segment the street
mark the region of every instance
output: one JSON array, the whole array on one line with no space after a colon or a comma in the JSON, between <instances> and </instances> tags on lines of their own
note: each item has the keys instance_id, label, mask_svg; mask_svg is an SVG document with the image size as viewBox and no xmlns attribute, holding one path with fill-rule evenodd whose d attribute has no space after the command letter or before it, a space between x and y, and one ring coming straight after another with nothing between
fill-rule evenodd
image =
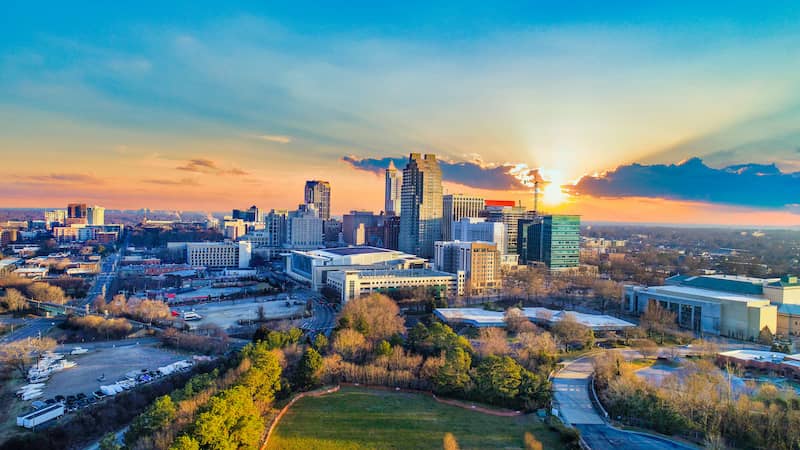
<instances>
[{"instance_id":1,"label":"street","mask_svg":"<svg viewBox=\"0 0 800 450\"><path fill-rule=\"evenodd\" d=\"M303 322L301 328L308 331L312 338L320 332L329 337L334 327L335 313L333 309L324 297L317 293L308 291L308 295L312 302L313 312L313 316Z\"/></svg>"},{"instance_id":2,"label":"street","mask_svg":"<svg viewBox=\"0 0 800 450\"><path fill-rule=\"evenodd\" d=\"M50 328L61 321L61 319L47 318L35 318L31 319L24 319L23 324L15 326L14 330L0 338L0 344L5 344L25 339L39 337L40 335L45 335Z\"/></svg>"}]
</instances>

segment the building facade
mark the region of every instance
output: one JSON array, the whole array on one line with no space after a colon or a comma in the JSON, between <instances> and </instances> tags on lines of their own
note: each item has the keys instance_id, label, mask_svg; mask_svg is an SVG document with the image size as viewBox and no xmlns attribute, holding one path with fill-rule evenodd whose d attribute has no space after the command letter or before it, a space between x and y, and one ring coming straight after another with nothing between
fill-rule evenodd
<instances>
[{"instance_id":1,"label":"building facade","mask_svg":"<svg viewBox=\"0 0 800 450\"><path fill-rule=\"evenodd\" d=\"M353 210L348 214L343 215L342 226L342 233L344 242L351 245L364 245L368 243L368 237L369 231L374 232L384 217L376 215L371 211L357 211Z\"/></svg>"},{"instance_id":2,"label":"building facade","mask_svg":"<svg viewBox=\"0 0 800 450\"><path fill-rule=\"evenodd\" d=\"M550 215L539 217L535 219L521 220L518 226L523 231L521 241L523 245L519 247L520 260L524 263L539 262L543 263L551 270L559 270L577 268L580 264L580 216L574 215Z\"/></svg>"},{"instance_id":3,"label":"building facade","mask_svg":"<svg viewBox=\"0 0 800 450\"><path fill-rule=\"evenodd\" d=\"M306 182L304 193L304 204L313 204L318 212L319 218L326 220L330 219L331 205L331 187L329 182L320 180L311 180Z\"/></svg>"},{"instance_id":4,"label":"building facade","mask_svg":"<svg viewBox=\"0 0 800 450\"><path fill-rule=\"evenodd\" d=\"M245 210L233 209L232 212L232 219L240 219L245 222L261 222L262 220L258 206L252 205L249 209Z\"/></svg>"},{"instance_id":5,"label":"building facade","mask_svg":"<svg viewBox=\"0 0 800 450\"><path fill-rule=\"evenodd\" d=\"M436 241L435 248L434 269L445 272L452 273L464 272L466 279L466 286L464 291L466 295L482 295L496 292L502 287L501 266L501 254L495 243L486 242Z\"/></svg>"},{"instance_id":6,"label":"building facade","mask_svg":"<svg viewBox=\"0 0 800 450\"><path fill-rule=\"evenodd\" d=\"M462 194L448 194L443 196L442 240L448 241L453 240L459 240L460 238L453 235L453 224L463 218L478 218L485 207L485 198Z\"/></svg>"},{"instance_id":7,"label":"building facade","mask_svg":"<svg viewBox=\"0 0 800 450\"><path fill-rule=\"evenodd\" d=\"M465 279L463 273L453 274L427 269L402 269L400 270L344 270L332 272L328 275L326 285L340 294L342 303L373 293L387 293L398 290L422 288L429 288L442 298L450 298L463 294Z\"/></svg>"},{"instance_id":8,"label":"building facade","mask_svg":"<svg viewBox=\"0 0 800 450\"><path fill-rule=\"evenodd\" d=\"M403 176L402 172L398 171L391 160L385 172L385 197L384 212L387 216L392 215L400 215L402 209L401 204L402 182Z\"/></svg>"},{"instance_id":9,"label":"building facade","mask_svg":"<svg viewBox=\"0 0 800 450\"><path fill-rule=\"evenodd\" d=\"M507 253L505 224L498 222L489 222L484 218L478 218L464 217L453 223L451 235L453 240L464 241L468 242L473 241L480 241L495 243L502 255Z\"/></svg>"},{"instance_id":10,"label":"building facade","mask_svg":"<svg viewBox=\"0 0 800 450\"><path fill-rule=\"evenodd\" d=\"M225 241L223 242L172 242L168 243L168 249L172 251L185 252L187 264L196 267L200 266L210 268L249 268L252 251L251 243L248 241Z\"/></svg>"},{"instance_id":11,"label":"building facade","mask_svg":"<svg viewBox=\"0 0 800 450\"><path fill-rule=\"evenodd\" d=\"M87 207L87 223L90 225L105 225L104 213L105 215L105 208L100 206L95 205L93 206Z\"/></svg>"},{"instance_id":12,"label":"building facade","mask_svg":"<svg viewBox=\"0 0 800 450\"><path fill-rule=\"evenodd\" d=\"M505 205L497 201L487 205L483 214L489 222L503 223L505 225L507 254L518 254L518 224L520 219L531 219L535 217L534 211L527 211L523 206L511 206Z\"/></svg>"},{"instance_id":13,"label":"building facade","mask_svg":"<svg viewBox=\"0 0 800 450\"><path fill-rule=\"evenodd\" d=\"M307 208L302 208L289 213L287 232L287 243L291 248L300 249L313 249L322 247L324 245L323 238L323 219L318 216L313 204L309 204Z\"/></svg>"},{"instance_id":14,"label":"building facade","mask_svg":"<svg viewBox=\"0 0 800 450\"><path fill-rule=\"evenodd\" d=\"M442 229L442 175L438 162L433 154L422 155L418 153L411 153L409 161L403 172L403 182L402 186L399 246L402 251L428 258L433 257L434 242L441 239Z\"/></svg>"}]
</instances>

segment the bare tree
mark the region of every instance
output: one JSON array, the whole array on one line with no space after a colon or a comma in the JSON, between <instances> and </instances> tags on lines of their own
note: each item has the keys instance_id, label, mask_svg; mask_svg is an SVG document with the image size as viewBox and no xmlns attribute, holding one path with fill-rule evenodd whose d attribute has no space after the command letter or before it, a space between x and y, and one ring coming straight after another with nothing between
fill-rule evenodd
<instances>
[{"instance_id":1,"label":"bare tree","mask_svg":"<svg viewBox=\"0 0 800 450\"><path fill-rule=\"evenodd\" d=\"M27 375L28 369L32 362L41 354L56 347L56 341L51 338L38 338L36 339L20 340L4 345L0 354L0 361L5 366L13 370L17 370L23 378Z\"/></svg>"},{"instance_id":2,"label":"bare tree","mask_svg":"<svg viewBox=\"0 0 800 450\"><path fill-rule=\"evenodd\" d=\"M478 353L483 357L495 355L496 356L502 356L510 354L510 348L507 341L507 335L505 331L500 328L494 327L488 327L486 328L481 328L479 332L478 344Z\"/></svg>"},{"instance_id":3,"label":"bare tree","mask_svg":"<svg viewBox=\"0 0 800 450\"><path fill-rule=\"evenodd\" d=\"M516 307L512 307L507 309L504 315L504 320L509 331L513 333L519 333L525 331L532 331L533 324L530 321L525 315L523 311Z\"/></svg>"},{"instance_id":4,"label":"bare tree","mask_svg":"<svg viewBox=\"0 0 800 450\"><path fill-rule=\"evenodd\" d=\"M28 306L28 302L24 295L19 291L15 289L10 288L6 290L5 295L0 299L5 305L8 310L13 312L18 311L25 310Z\"/></svg>"},{"instance_id":5,"label":"bare tree","mask_svg":"<svg viewBox=\"0 0 800 450\"><path fill-rule=\"evenodd\" d=\"M634 348L641 354L644 359L650 359L658 354L659 349L656 343L649 339L639 339L633 342Z\"/></svg>"}]
</instances>

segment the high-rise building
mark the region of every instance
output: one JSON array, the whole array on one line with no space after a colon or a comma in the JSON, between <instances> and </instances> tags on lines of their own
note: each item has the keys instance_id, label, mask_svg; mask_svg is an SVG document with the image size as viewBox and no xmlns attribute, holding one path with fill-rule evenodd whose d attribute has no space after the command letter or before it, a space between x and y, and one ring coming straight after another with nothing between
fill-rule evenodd
<instances>
[{"instance_id":1,"label":"high-rise building","mask_svg":"<svg viewBox=\"0 0 800 450\"><path fill-rule=\"evenodd\" d=\"M318 212L320 218L327 221L330 217L330 202L331 190L330 183L326 181L316 180L311 180L306 182L304 200L305 204L313 204Z\"/></svg>"},{"instance_id":2,"label":"high-rise building","mask_svg":"<svg viewBox=\"0 0 800 450\"><path fill-rule=\"evenodd\" d=\"M452 227L454 223L465 217L479 217L480 213L484 210L485 204L484 198L480 197L462 194L449 194L443 196L443 213L442 232L443 240L449 241L459 239L452 235Z\"/></svg>"},{"instance_id":3,"label":"high-rise building","mask_svg":"<svg viewBox=\"0 0 800 450\"><path fill-rule=\"evenodd\" d=\"M377 228L379 223L382 219L382 216L376 215L370 211L353 211L343 215L342 228L343 239L345 243L353 245L363 245L367 244L367 230Z\"/></svg>"},{"instance_id":4,"label":"high-rise building","mask_svg":"<svg viewBox=\"0 0 800 450\"><path fill-rule=\"evenodd\" d=\"M273 247L279 247L287 242L287 225L289 212L286 210L278 210L272 209L265 217L265 229L268 234L268 246Z\"/></svg>"},{"instance_id":5,"label":"high-rise building","mask_svg":"<svg viewBox=\"0 0 800 450\"><path fill-rule=\"evenodd\" d=\"M484 218L479 218L463 217L458 221L454 222L451 231L452 240L469 242L472 241L480 241L495 243L502 255L507 253L505 224L498 222L489 222Z\"/></svg>"},{"instance_id":6,"label":"high-rise building","mask_svg":"<svg viewBox=\"0 0 800 450\"><path fill-rule=\"evenodd\" d=\"M87 208L86 204L80 203L69 203L67 210L67 218L86 218L87 214Z\"/></svg>"},{"instance_id":7,"label":"high-rise building","mask_svg":"<svg viewBox=\"0 0 800 450\"><path fill-rule=\"evenodd\" d=\"M66 222L67 214L67 210L61 209L55 209L57 210L45 211L44 214L44 220L48 229L55 225L64 225Z\"/></svg>"},{"instance_id":8,"label":"high-rise building","mask_svg":"<svg viewBox=\"0 0 800 450\"><path fill-rule=\"evenodd\" d=\"M245 222L261 222L260 212L257 206L253 205L249 209L245 210L233 209L232 212L232 219L240 219Z\"/></svg>"},{"instance_id":9,"label":"high-rise building","mask_svg":"<svg viewBox=\"0 0 800 450\"><path fill-rule=\"evenodd\" d=\"M95 205L87 208L86 213L87 221L89 225L104 225L104 218L105 208L100 206Z\"/></svg>"},{"instance_id":10,"label":"high-rise building","mask_svg":"<svg viewBox=\"0 0 800 450\"><path fill-rule=\"evenodd\" d=\"M339 243L342 232L342 222L335 219L329 219L324 222L324 241L327 243Z\"/></svg>"},{"instance_id":11,"label":"high-rise building","mask_svg":"<svg viewBox=\"0 0 800 450\"><path fill-rule=\"evenodd\" d=\"M402 185L399 245L401 251L427 258L433 257L435 241L440 240L442 232L442 179L441 170L434 154L427 154L423 156L418 153L411 153L407 164L403 172L403 181Z\"/></svg>"},{"instance_id":12,"label":"high-rise building","mask_svg":"<svg viewBox=\"0 0 800 450\"><path fill-rule=\"evenodd\" d=\"M402 186L403 174L397 170L393 162L391 160L389 166L386 170L385 175L385 200L384 211L386 215L400 215L402 210L401 203Z\"/></svg>"},{"instance_id":13,"label":"high-rise building","mask_svg":"<svg viewBox=\"0 0 800 450\"><path fill-rule=\"evenodd\" d=\"M245 222L241 219L234 219L227 216L224 221L223 228L223 233L226 238L232 240L237 240L246 234L247 230Z\"/></svg>"},{"instance_id":14,"label":"high-rise building","mask_svg":"<svg viewBox=\"0 0 800 450\"><path fill-rule=\"evenodd\" d=\"M398 250L399 248L400 216L386 216L384 222L383 228L384 238L383 237L384 247L389 249Z\"/></svg>"},{"instance_id":15,"label":"high-rise building","mask_svg":"<svg viewBox=\"0 0 800 450\"><path fill-rule=\"evenodd\" d=\"M518 241L517 243L518 231L518 223L520 219L532 219L536 214L532 211L527 211L523 206L509 206L506 204L500 205L501 202L494 201L488 204L483 214L484 214L489 222L499 222L504 224L506 229L506 239L507 253L512 254L518 254Z\"/></svg>"},{"instance_id":16,"label":"high-rise building","mask_svg":"<svg viewBox=\"0 0 800 450\"><path fill-rule=\"evenodd\" d=\"M495 291L501 287L501 256L496 244L487 242L438 241L435 244L434 269L451 273L457 273L462 270L465 274L467 288L465 292L469 295L480 295Z\"/></svg>"},{"instance_id":17,"label":"high-rise building","mask_svg":"<svg viewBox=\"0 0 800 450\"><path fill-rule=\"evenodd\" d=\"M288 217L287 236L287 242L292 248L299 249L313 249L323 247L323 220L318 216L318 212L313 204L309 204L304 208L300 208L296 211L290 212Z\"/></svg>"},{"instance_id":18,"label":"high-rise building","mask_svg":"<svg viewBox=\"0 0 800 450\"><path fill-rule=\"evenodd\" d=\"M524 245L519 248L520 259L525 263L536 262L542 262L551 270L558 270L579 267L580 245L580 216L574 215L548 215L539 217L533 220L520 221L521 227L525 236L523 240Z\"/></svg>"}]
</instances>

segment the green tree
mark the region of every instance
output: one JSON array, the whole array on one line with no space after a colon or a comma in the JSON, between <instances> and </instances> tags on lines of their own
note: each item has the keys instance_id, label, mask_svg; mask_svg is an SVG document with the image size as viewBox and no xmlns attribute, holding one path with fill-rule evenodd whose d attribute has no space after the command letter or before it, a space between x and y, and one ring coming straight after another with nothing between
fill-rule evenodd
<instances>
[{"instance_id":1,"label":"green tree","mask_svg":"<svg viewBox=\"0 0 800 450\"><path fill-rule=\"evenodd\" d=\"M200 446L199 442L195 439L189 436L185 435L181 435L174 441L169 450L199 450Z\"/></svg>"},{"instance_id":2,"label":"green tree","mask_svg":"<svg viewBox=\"0 0 800 450\"><path fill-rule=\"evenodd\" d=\"M298 369L298 377L300 385L305 388L309 388L319 384L323 363L322 356L317 351L312 348L307 348L301 358Z\"/></svg>"},{"instance_id":3,"label":"green tree","mask_svg":"<svg viewBox=\"0 0 800 450\"><path fill-rule=\"evenodd\" d=\"M123 446L118 443L115 433L108 433L98 442L98 448L101 450L122 450Z\"/></svg>"},{"instance_id":4,"label":"green tree","mask_svg":"<svg viewBox=\"0 0 800 450\"><path fill-rule=\"evenodd\" d=\"M387 356L391 355L392 351L392 347L389 343L389 342L385 340L381 340L376 347L375 351L377 356Z\"/></svg>"},{"instance_id":5,"label":"green tree","mask_svg":"<svg viewBox=\"0 0 800 450\"><path fill-rule=\"evenodd\" d=\"M433 379L435 389L437 392L449 394L463 394L469 391L471 383L470 373L471 361L471 357L462 347L456 347L445 354L445 362Z\"/></svg>"},{"instance_id":6,"label":"green tree","mask_svg":"<svg viewBox=\"0 0 800 450\"><path fill-rule=\"evenodd\" d=\"M248 388L255 399L267 403L273 402L275 393L281 388L280 379L282 371L279 360L275 353L271 350L265 342L261 342L256 344L249 344L242 349L242 354L251 361L252 366L245 374L242 378L242 385Z\"/></svg>"},{"instance_id":7,"label":"green tree","mask_svg":"<svg viewBox=\"0 0 800 450\"><path fill-rule=\"evenodd\" d=\"M193 429L194 437L202 448L225 450L244 449L256 449L264 426L264 422L249 390L244 386L235 386L211 398L203 411L198 416Z\"/></svg>"},{"instance_id":8,"label":"green tree","mask_svg":"<svg viewBox=\"0 0 800 450\"><path fill-rule=\"evenodd\" d=\"M327 338L323 333L318 333L315 337L312 345L318 352L322 352L328 347L329 343Z\"/></svg>"},{"instance_id":9,"label":"green tree","mask_svg":"<svg viewBox=\"0 0 800 450\"><path fill-rule=\"evenodd\" d=\"M128 447L132 447L141 437L152 434L156 431L164 427L175 419L177 410L170 396L165 395L157 398L145 411L134 419L129 429L125 434L125 442Z\"/></svg>"},{"instance_id":10,"label":"green tree","mask_svg":"<svg viewBox=\"0 0 800 450\"><path fill-rule=\"evenodd\" d=\"M522 373L524 369L514 360L510 357L506 356L501 357L495 356L488 356L477 366L474 379L480 396L492 402L509 403L518 396L522 382Z\"/></svg>"}]
</instances>

